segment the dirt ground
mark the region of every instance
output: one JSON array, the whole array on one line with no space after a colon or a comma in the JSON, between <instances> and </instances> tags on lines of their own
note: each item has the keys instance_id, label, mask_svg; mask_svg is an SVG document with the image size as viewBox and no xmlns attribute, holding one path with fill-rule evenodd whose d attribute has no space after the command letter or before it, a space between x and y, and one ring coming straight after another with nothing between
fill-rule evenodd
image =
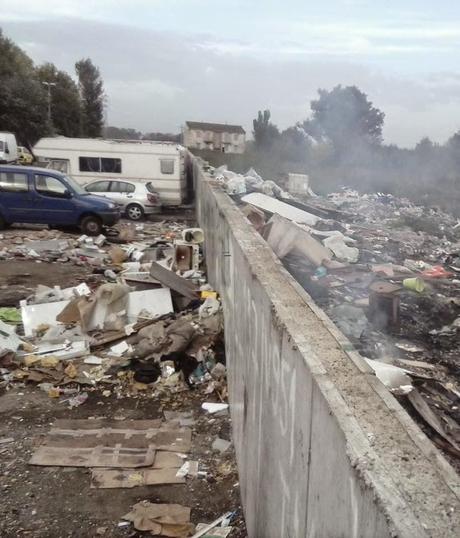
<instances>
[{"instance_id":1,"label":"dirt ground","mask_svg":"<svg viewBox=\"0 0 460 538\"><path fill-rule=\"evenodd\" d=\"M89 394L88 400L79 407L70 410L66 404L51 398L34 384L15 383L7 390L0 388L0 537L62 538L67 537L133 537L151 535L135 531L132 525L120 526L122 516L130 511L133 505L142 500L165 503L178 503L192 508L191 517L193 523L210 522L228 511L237 511L230 538L244 538L246 534L239 496L238 478L233 447L223 453L212 451L211 444L217 436L231 441L230 416L206 415L200 406L203 401L215 401L215 396L207 396L202 388L159 397L143 394L118 399L113 393L107 398L102 395L103 387L85 388ZM187 478L186 484L136 487L129 489L90 489L90 469L78 468L30 466L28 462L35 448L42 443L47 432L56 419L78 419L103 418L119 420L128 419L162 419L164 410L193 411L194 422L190 459L199 461L200 471L207 471L206 478ZM14 306L33 291L37 284L71 286L99 275L91 275L91 269L57 262L49 263L17 259L11 261L0 261L0 306Z\"/></svg>"}]
</instances>

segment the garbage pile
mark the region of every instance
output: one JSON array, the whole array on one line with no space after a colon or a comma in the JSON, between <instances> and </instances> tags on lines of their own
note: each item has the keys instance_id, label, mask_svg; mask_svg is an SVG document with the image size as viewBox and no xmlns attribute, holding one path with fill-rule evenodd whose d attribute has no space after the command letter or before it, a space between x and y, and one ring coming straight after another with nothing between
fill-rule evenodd
<instances>
[{"instance_id":1,"label":"garbage pile","mask_svg":"<svg viewBox=\"0 0 460 538\"><path fill-rule=\"evenodd\" d=\"M7 249L8 255L17 256L21 253L41 261L64 256L77 263L98 262L91 269L101 277L67 288L38 285L34 293L20 301L18 308L0 308L0 387L8 388L14 384L34 383L51 397L74 407L81 405L87 400L89 391L102 390L103 395L141 397L189 390L195 386L205 384L207 395L212 393L222 402L227 396L222 310L218 295L207 282L203 268L202 246L204 238L202 229L161 223L148 231L124 227L115 235L120 243L114 244L104 236L93 238L82 236L74 241L57 237L30 241L23 241L17 248Z\"/></svg>"},{"instance_id":2,"label":"garbage pile","mask_svg":"<svg viewBox=\"0 0 460 538\"><path fill-rule=\"evenodd\" d=\"M224 187L228 194L235 195L240 195L252 192L259 192L269 196L274 196L281 199L291 199L292 197L289 193L284 190L272 180L264 180L252 167L244 174L239 174L229 170L225 164L213 170L213 175L215 180Z\"/></svg>"},{"instance_id":3,"label":"garbage pile","mask_svg":"<svg viewBox=\"0 0 460 538\"><path fill-rule=\"evenodd\" d=\"M235 197L243 213L269 244L288 270L327 313L365 359L381 380L401 401L435 443L451 456L460 458L460 223L453 217L435 208L425 208L388 194L361 194L346 188L325 198L314 195L295 198L284 195L282 190L266 193L254 188L249 194L238 190ZM226 170L216 169L213 177L224 177L227 192L232 192L232 181L242 183L248 176L233 175Z\"/></svg>"}]
</instances>

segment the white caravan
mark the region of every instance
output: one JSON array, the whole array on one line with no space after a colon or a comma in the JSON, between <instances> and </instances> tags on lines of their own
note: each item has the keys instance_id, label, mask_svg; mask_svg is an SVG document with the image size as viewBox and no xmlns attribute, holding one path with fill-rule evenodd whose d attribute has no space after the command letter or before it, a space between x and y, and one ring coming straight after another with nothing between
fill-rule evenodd
<instances>
[{"instance_id":1,"label":"white caravan","mask_svg":"<svg viewBox=\"0 0 460 538\"><path fill-rule=\"evenodd\" d=\"M0 163L4 164L16 162L18 159L18 151L16 138L13 133L5 132L0 132Z\"/></svg>"},{"instance_id":2,"label":"white caravan","mask_svg":"<svg viewBox=\"0 0 460 538\"><path fill-rule=\"evenodd\" d=\"M34 146L34 153L40 164L69 175L82 185L94 180L102 178L149 182L153 185L154 190L158 192L163 205L181 205L187 197L187 185L185 168L186 150L181 146L171 142L137 141L54 137L52 138L43 138Z\"/></svg>"}]
</instances>

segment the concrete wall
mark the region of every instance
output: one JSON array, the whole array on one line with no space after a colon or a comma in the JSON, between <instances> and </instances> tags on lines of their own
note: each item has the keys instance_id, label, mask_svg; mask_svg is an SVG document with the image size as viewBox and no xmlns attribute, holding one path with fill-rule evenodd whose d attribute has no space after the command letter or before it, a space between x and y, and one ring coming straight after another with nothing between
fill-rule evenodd
<instances>
[{"instance_id":1,"label":"concrete wall","mask_svg":"<svg viewBox=\"0 0 460 538\"><path fill-rule=\"evenodd\" d=\"M220 187L213 185L195 161L197 217L206 234L206 256L209 279L223 297L231 411L243 503L249 536L253 538L404 537L458 537L460 525L459 477L356 353L344 351L350 344L282 266L271 250Z\"/></svg>"}]
</instances>

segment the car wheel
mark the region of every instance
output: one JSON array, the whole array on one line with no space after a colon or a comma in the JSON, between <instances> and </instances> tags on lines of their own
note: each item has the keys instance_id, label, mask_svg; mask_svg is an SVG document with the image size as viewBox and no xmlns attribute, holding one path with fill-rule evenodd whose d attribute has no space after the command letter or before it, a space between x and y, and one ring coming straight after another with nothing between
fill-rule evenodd
<instances>
[{"instance_id":1,"label":"car wheel","mask_svg":"<svg viewBox=\"0 0 460 538\"><path fill-rule=\"evenodd\" d=\"M144 212L143 207L137 204L129 204L126 209L126 213L129 219L134 220L139 220L143 218L144 216Z\"/></svg>"},{"instance_id":2,"label":"car wheel","mask_svg":"<svg viewBox=\"0 0 460 538\"><path fill-rule=\"evenodd\" d=\"M83 233L89 236L96 236L101 234L102 230L102 222L98 217L94 216L88 216L83 218L80 224L80 228Z\"/></svg>"}]
</instances>

